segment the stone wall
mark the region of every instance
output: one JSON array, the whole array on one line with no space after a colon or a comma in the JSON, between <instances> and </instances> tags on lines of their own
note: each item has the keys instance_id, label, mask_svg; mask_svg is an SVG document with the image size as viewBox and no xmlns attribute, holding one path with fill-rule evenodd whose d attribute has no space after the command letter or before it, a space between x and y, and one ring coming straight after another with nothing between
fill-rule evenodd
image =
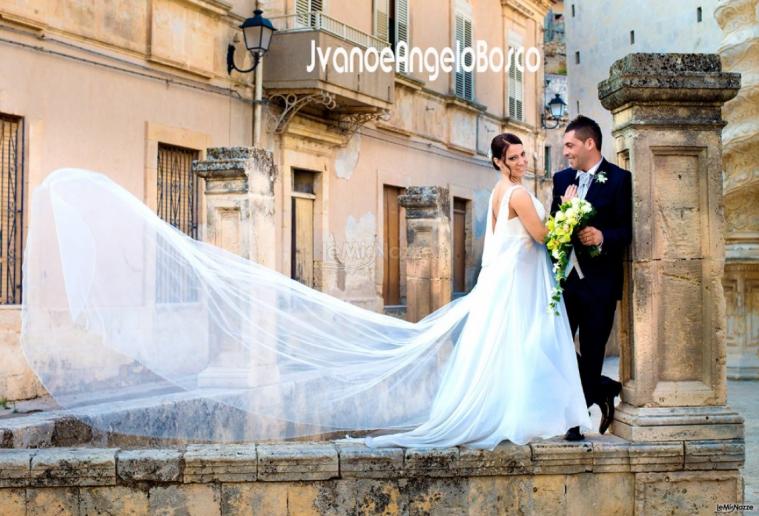
<instances>
[{"instance_id":1,"label":"stone wall","mask_svg":"<svg viewBox=\"0 0 759 516\"><path fill-rule=\"evenodd\" d=\"M2 367L0 371L0 400L14 400L29 399L43 394L44 390L39 381L28 366L21 348L20 340L21 312L16 306L5 306L0 308L0 363Z\"/></svg>"},{"instance_id":2,"label":"stone wall","mask_svg":"<svg viewBox=\"0 0 759 516\"><path fill-rule=\"evenodd\" d=\"M358 441L205 445L158 449L70 448L0 450L0 513L7 515L47 513L68 514L249 514L253 511L263 514L502 514L712 514L717 503L732 503L742 499L742 483L737 469L743 462L743 441L716 444L709 442L629 443L612 435L581 443L545 441L523 446L503 442L493 452L460 448L402 450L395 448L371 450Z\"/></svg>"}]
</instances>

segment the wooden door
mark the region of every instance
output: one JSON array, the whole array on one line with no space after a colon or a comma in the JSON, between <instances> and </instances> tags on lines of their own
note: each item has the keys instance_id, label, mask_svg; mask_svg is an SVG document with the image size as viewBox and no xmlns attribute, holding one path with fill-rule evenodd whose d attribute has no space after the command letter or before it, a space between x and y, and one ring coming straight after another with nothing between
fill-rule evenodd
<instances>
[{"instance_id":1,"label":"wooden door","mask_svg":"<svg viewBox=\"0 0 759 516\"><path fill-rule=\"evenodd\" d=\"M316 173L304 170L293 170L292 206L291 235L291 277L296 280L310 287L314 287L314 210L316 197L315 192L315 181Z\"/></svg>"},{"instance_id":2,"label":"wooden door","mask_svg":"<svg viewBox=\"0 0 759 516\"><path fill-rule=\"evenodd\" d=\"M453 291L457 293L462 293L466 291L465 272L466 253L465 249L466 237L465 225L466 217L466 200L457 198L454 198L454 207L453 214L454 218L453 225L453 248L454 253L453 260Z\"/></svg>"},{"instance_id":3,"label":"wooden door","mask_svg":"<svg viewBox=\"0 0 759 516\"><path fill-rule=\"evenodd\" d=\"M293 242L292 253L292 266L291 277L296 280L310 287L313 286L313 222L314 200L309 198L294 194L292 200L292 238Z\"/></svg>"},{"instance_id":4,"label":"wooden door","mask_svg":"<svg viewBox=\"0 0 759 516\"><path fill-rule=\"evenodd\" d=\"M398 202L398 197L401 192L400 188L385 185L384 190L384 243L383 247L384 263L383 288L384 305L400 305L400 206Z\"/></svg>"}]
</instances>

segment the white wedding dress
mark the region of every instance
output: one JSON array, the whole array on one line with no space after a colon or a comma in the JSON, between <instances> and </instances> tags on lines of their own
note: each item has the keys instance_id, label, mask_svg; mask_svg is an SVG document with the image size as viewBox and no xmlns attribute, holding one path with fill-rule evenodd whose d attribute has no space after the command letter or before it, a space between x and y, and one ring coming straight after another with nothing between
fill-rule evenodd
<instances>
[{"instance_id":1,"label":"white wedding dress","mask_svg":"<svg viewBox=\"0 0 759 516\"><path fill-rule=\"evenodd\" d=\"M63 410L104 432L209 442L237 442L375 431L396 432L367 439L369 446L467 446L492 448L505 438L517 443L560 434L571 426L590 426L563 304L559 318L546 312L552 287L551 267L544 247L531 239L518 219L507 220L508 197L504 198L495 231L488 220L482 269L474 290L415 323L368 311L307 287L261 265L185 235L164 222L141 201L102 174L76 169L63 169L50 174L33 193L23 269L22 344L27 362ZM534 199L536 209L544 216L543 207Z\"/></svg>"},{"instance_id":2,"label":"white wedding dress","mask_svg":"<svg viewBox=\"0 0 759 516\"><path fill-rule=\"evenodd\" d=\"M519 186L512 186L503 194L494 230L491 216L487 217L487 226L481 271L475 287L469 294L469 317L448 363L428 420L412 431L365 439L368 446L440 447L464 444L470 447L491 449L504 439L523 445L536 438L544 438L562 434L573 425L588 429L591 425L582 390L574 347L563 304L560 317L546 312L552 287L551 264L544 246L534 241L518 217L507 219L510 196ZM545 208L530 192L534 205L541 219L545 219ZM488 203L488 215L492 212L493 194Z\"/></svg>"}]
</instances>

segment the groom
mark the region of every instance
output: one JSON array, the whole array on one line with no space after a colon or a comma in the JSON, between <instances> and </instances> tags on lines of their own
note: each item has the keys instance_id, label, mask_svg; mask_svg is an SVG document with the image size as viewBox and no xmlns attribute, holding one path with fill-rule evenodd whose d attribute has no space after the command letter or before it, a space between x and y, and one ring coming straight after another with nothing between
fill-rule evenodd
<instances>
[{"instance_id":1,"label":"groom","mask_svg":"<svg viewBox=\"0 0 759 516\"><path fill-rule=\"evenodd\" d=\"M578 357L578 365L587 406L597 403L603 413L599 433L604 434L614 418L614 398L621 392L621 383L601 375L605 352L605 346L612 329L617 300L621 299L623 282L623 261L625 250L632 238L632 197L631 174L605 160L601 154L602 135L598 124L590 118L579 116L569 123L565 131L563 153L571 167L554 174L552 213L556 213L563 199L575 196L585 199L592 204L596 212L585 227L579 231L573 240L573 250L570 260L571 271L564 283L564 299L573 337L579 329L580 353ZM585 439L577 426L566 431L565 439L571 441ZM600 255L591 256L592 245L600 248Z\"/></svg>"}]
</instances>

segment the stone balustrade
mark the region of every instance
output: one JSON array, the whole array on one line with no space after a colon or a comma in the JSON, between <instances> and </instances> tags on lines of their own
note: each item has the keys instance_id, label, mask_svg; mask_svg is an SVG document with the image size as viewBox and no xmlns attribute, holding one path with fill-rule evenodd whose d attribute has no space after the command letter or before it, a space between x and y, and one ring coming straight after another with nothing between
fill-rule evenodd
<instances>
[{"instance_id":1,"label":"stone balustrade","mask_svg":"<svg viewBox=\"0 0 759 516\"><path fill-rule=\"evenodd\" d=\"M595 436L587 442L568 443L558 439L520 445L504 442L492 451L463 448L425 449L370 449L357 440L236 444L223 445L211 444L151 449L85 448L0 449L0 512L6 515L41 510L74 513L154 513L164 511L210 514L239 514L257 510L267 514L428 513L442 510L464 514L477 514L516 511L531 514L586 514L596 510L606 514L649 514L662 512L693 513L714 510L714 501L739 501L742 487L737 469L744 463L743 440L632 443L615 436ZM699 490L689 489L695 478Z\"/></svg>"}]
</instances>

